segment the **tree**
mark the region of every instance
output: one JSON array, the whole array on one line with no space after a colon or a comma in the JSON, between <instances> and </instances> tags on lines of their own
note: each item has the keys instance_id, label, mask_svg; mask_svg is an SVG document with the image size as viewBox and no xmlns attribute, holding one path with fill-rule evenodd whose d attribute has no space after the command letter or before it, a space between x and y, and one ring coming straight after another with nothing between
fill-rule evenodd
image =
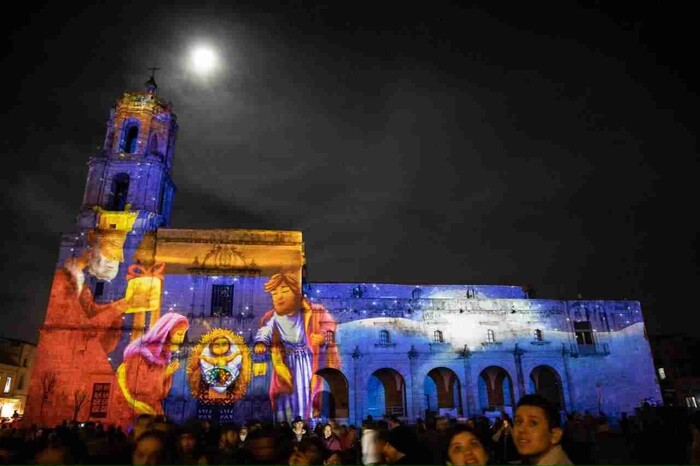
<instances>
[{"instance_id":1,"label":"tree","mask_svg":"<svg viewBox=\"0 0 700 466\"><path fill-rule=\"evenodd\" d=\"M49 398L55 391L56 387L58 381L56 371L47 371L42 375L41 382L41 393L42 395L40 407L40 419L44 418L43 417L43 411L45 403Z\"/></svg>"},{"instance_id":2,"label":"tree","mask_svg":"<svg viewBox=\"0 0 700 466\"><path fill-rule=\"evenodd\" d=\"M87 394L84 390L76 389L73 394L73 421L77 421L78 414L82 406L85 402L87 398Z\"/></svg>"}]
</instances>

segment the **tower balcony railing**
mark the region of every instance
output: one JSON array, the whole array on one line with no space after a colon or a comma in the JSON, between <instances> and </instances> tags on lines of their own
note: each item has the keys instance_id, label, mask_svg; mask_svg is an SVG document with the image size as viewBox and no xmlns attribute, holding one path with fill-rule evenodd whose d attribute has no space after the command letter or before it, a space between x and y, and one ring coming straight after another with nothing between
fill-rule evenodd
<instances>
[{"instance_id":1,"label":"tower balcony railing","mask_svg":"<svg viewBox=\"0 0 700 466\"><path fill-rule=\"evenodd\" d=\"M609 344L605 343L596 342L591 344L584 344L572 343L570 353L572 357L600 357L609 355L610 351Z\"/></svg>"}]
</instances>

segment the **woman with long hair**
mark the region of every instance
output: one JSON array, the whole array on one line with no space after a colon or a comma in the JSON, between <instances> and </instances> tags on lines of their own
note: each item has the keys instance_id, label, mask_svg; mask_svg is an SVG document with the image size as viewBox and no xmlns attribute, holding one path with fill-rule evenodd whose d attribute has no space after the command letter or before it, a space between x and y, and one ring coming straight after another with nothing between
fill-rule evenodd
<instances>
[{"instance_id":1,"label":"woman with long hair","mask_svg":"<svg viewBox=\"0 0 700 466\"><path fill-rule=\"evenodd\" d=\"M323 435L322 439L327 450L332 451L338 452L342 450L340 439L333 431L333 427L329 422L323 426Z\"/></svg>"}]
</instances>

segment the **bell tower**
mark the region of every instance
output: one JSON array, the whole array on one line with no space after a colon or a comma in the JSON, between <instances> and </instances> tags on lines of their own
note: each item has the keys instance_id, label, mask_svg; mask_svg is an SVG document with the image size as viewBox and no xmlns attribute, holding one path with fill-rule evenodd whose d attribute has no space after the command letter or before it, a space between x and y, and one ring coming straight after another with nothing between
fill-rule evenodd
<instances>
[{"instance_id":1,"label":"bell tower","mask_svg":"<svg viewBox=\"0 0 700 466\"><path fill-rule=\"evenodd\" d=\"M141 211L139 217L134 225L134 230L146 231L169 226L172 202L176 188L171 177L172 165L176 136L178 128L175 114L172 110L172 104L161 99L156 95L157 85L152 74L142 91L124 93L110 111L103 148L98 154L90 158L88 164L89 168L83 200L77 221L80 230L89 230L95 226L95 207L110 211L123 211L128 203L133 211Z\"/></svg>"}]
</instances>

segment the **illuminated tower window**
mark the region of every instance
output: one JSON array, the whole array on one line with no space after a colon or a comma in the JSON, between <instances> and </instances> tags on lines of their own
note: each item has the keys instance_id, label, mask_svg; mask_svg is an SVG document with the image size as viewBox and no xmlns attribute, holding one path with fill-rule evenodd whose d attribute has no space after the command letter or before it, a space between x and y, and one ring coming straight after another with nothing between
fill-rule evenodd
<instances>
[{"instance_id":1,"label":"illuminated tower window","mask_svg":"<svg viewBox=\"0 0 700 466\"><path fill-rule=\"evenodd\" d=\"M330 345L335 343L335 332L331 331L326 331L325 334L325 343L326 345Z\"/></svg>"},{"instance_id":2,"label":"illuminated tower window","mask_svg":"<svg viewBox=\"0 0 700 466\"><path fill-rule=\"evenodd\" d=\"M487 342L492 343L496 342L495 338L495 334L493 330L489 329L487 331Z\"/></svg>"},{"instance_id":3,"label":"illuminated tower window","mask_svg":"<svg viewBox=\"0 0 700 466\"><path fill-rule=\"evenodd\" d=\"M390 335L388 331L386 330L381 330L379 334L379 336L380 344L387 345L390 343Z\"/></svg>"},{"instance_id":4,"label":"illuminated tower window","mask_svg":"<svg viewBox=\"0 0 700 466\"><path fill-rule=\"evenodd\" d=\"M443 334L440 330L435 330L434 333L434 343L444 343Z\"/></svg>"},{"instance_id":5,"label":"illuminated tower window","mask_svg":"<svg viewBox=\"0 0 700 466\"><path fill-rule=\"evenodd\" d=\"M540 329L536 329L534 333L534 337L535 341L539 342L543 341L543 334L541 330Z\"/></svg>"},{"instance_id":6,"label":"illuminated tower window","mask_svg":"<svg viewBox=\"0 0 700 466\"><path fill-rule=\"evenodd\" d=\"M137 149L137 145L139 129L139 125L138 120L128 120L124 125L122 149L125 152L131 154L135 153Z\"/></svg>"}]
</instances>

